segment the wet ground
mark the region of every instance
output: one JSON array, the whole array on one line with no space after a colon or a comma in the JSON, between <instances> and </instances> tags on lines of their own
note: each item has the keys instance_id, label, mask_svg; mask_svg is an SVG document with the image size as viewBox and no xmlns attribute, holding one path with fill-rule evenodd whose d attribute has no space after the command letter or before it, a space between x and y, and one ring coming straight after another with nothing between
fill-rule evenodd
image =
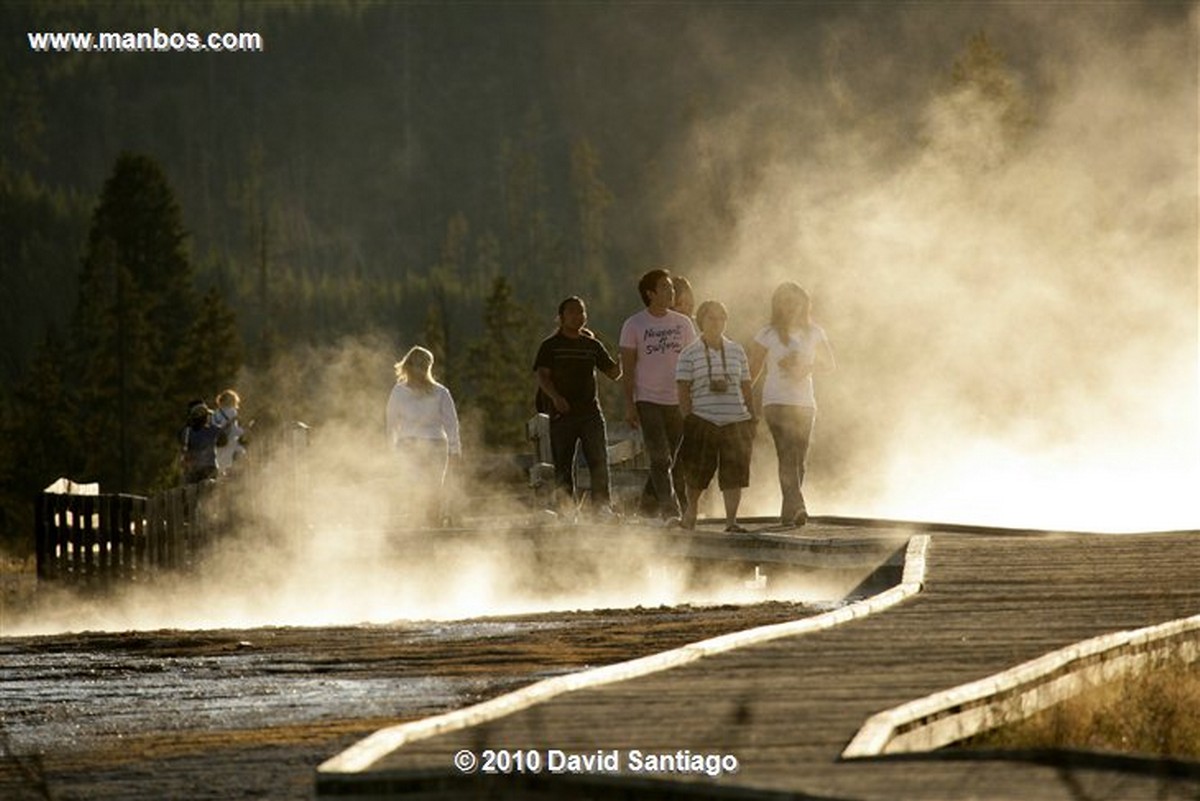
<instances>
[{"instance_id":1,"label":"wet ground","mask_svg":"<svg viewBox=\"0 0 1200 801\"><path fill-rule=\"evenodd\" d=\"M459 621L327 628L267 628L241 630L96 633L0 639L0 799L311 799L316 765L382 726L463 707L547 677L642 656L731 631L804 617L819 610L801 604L773 602L744 606L636 608Z\"/></svg>"}]
</instances>

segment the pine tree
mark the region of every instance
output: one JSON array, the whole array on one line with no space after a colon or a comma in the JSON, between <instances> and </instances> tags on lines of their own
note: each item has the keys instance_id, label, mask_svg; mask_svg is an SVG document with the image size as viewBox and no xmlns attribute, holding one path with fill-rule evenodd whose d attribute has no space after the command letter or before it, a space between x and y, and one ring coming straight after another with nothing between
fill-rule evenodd
<instances>
[{"instance_id":1,"label":"pine tree","mask_svg":"<svg viewBox=\"0 0 1200 801\"><path fill-rule=\"evenodd\" d=\"M52 329L47 334L14 394L2 420L4 457L0 462L0 483L26 505L34 493L61 476L68 476L83 466L75 408L70 395L65 369L67 346L61 336Z\"/></svg>"},{"instance_id":2,"label":"pine tree","mask_svg":"<svg viewBox=\"0 0 1200 801\"><path fill-rule=\"evenodd\" d=\"M524 442L524 422L532 412L533 385L529 367L532 363L535 332L532 324L533 316L514 299L512 287L506 277L500 276L495 279L485 307L483 338L470 347L471 376L474 386L474 405L483 412L484 425L483 440L488 446L500 448L521 447Z\"/></svg>"},{"instance_id":3,"label":"pine tree","mask_svg":"<svg viewBox=\"0 0 1200 801\"><path fill-rule=\"evenodd\" d=\"M1028 99L1020 88L1014 72L1008 64L1004 53L993 46L985 32L981 31L971 37L963 54L955 61L952 71L952 79L956 88L972 90L996 109L1000 122L1006 135L1012 139L1018 138L1031 125L1031 113Z\"/></svg>"},{"instance_id":4,"label":"pine tree","mask_svg":"<svg viewBox=\"0 0 1200 801\"><path fill-rule=\"evenodd\" d=\"M461 308L469 290L465 282L469 224L467 218L461 213L456 213L447 220L446 231L441 245L439 261L430 272L428 283L428 301L422 340L435 356L435 364L441 364L447 373L453 375L459 366L460 356L456 342L451 339L452 307Z\"/></svg>"},{"instance_id":5,"label":"pine tree","mask_svg":"<svg viewBox=\"0 0 1200 801\"><path fill-rule=\"evenodd\" d=\"M230 386L235 382L244 359L244 347L238 331L235 316L221 294L214 288L210 288L201 299L198 313L194 318L186 338L186 346L182 349L174 366L177 371L171 382L182 389L190 397L205 397L212 403L216 393Z\"/></svg>"},{"instance_id":6,"label":"pine tree","mask_svg":"<svg viewBox=\"0 0 1200 801\"><path fill-rule=\"evenodd\" d=\"M0 408L0 546L15 546L19 551L32 548L33 508L31 501L39 491L61 476L78 476L82 466L75 412L66 383L66 344L52 328L44 338L20 383Z\"/></svg>"},{"instance_id":7,"label":"pine tree","mask_svg":"<svg viewBox=\"0 0 1200 801\"><path fill-rule=\"evenodd\" d=\"M149 157L125 153L119 157L94 214L80 277L80 296L72 318L70 354L81 449L86 456L83 479L100 481L105 491L148 491L169 476L176 458L175 435L183 421L186 402L193 397L210 397L235 376L242 363L235 322L219 297L212 293L201 303L193 284L180 208L161 168Z\"/></svg>"},{"instance_id":8,"label":"pine tree","mask_svg":"<svg viewBox=\"0 0 1200 801\"><path fill-rule=\"evenodd\" d=\"M1028 98L1020 85L1017 74L1008 63L1003 53L994 47L985 33L979 32L970 38L963 52L952 66L950 90L933 99L927 112L925 136L934 151L940 154L964 174L975 174L1002 164L1020 144L1033 122Z\"/></svg>"},{"instance_id":9,"label":"pine tree","mask_svg":"<svg viewBox=\"0 0 1200 801\"><path fill-rule=\"evenodd\" d=\"M540 110L534 107L526 114L517 140L507 138L502 142L499 168L504 227L504 257L513 277L515 289L535 302L550 302L551 298L562 294L568 281L567 261L563 239L553 223L548 206L551 187L547 180L543 152L548 137Z\"/></svg>"},{"instance_id":10,"label":"pine tree","mask_svg":"<svg viewBox=\"0 0 1200 801\"><path fill-rule=\"evenodd\" d=\"M72 388L83 453L83 480L100 482L107 491L125 491L133 478L137 433L133 429L157 418L153 409L155 397L164 389L153 380L156 367L163 363L161 338L148 319L149 300L135 283L131 270L122 263L118 246L113 240L95 236L80 280L80 297L72 322L71 359L75 384Z\"/></svg>"},{"instance_id":11,"label":"pine tree","mask_svg":"<svg viewBox=\"0 0 1200 801\"><path fill-rule=\"evenodd\" d=\"M447 320L445 310L445 294L436 289L430 299L425 320L421 342L434 356L434 364L441 366L443 370L448 370L450 366L447 359Z\"/></svg>"},{"instance_id":12,"label":"pine tree","mask_svg":"<svg viewBox=\"0 0 1200 801\"><path fill-rule=\"evenodd\" d=\"M582 288L575 293L586 293L588 301L598 308L607 309L613 300L611 283L606 268L607 230L607 214L614 198L600 177L600 158L589 140L582 137L573 144L571 155L571 187L576 209L578 274L572 278L581 279Z\"/></svg>"}]
</instances>

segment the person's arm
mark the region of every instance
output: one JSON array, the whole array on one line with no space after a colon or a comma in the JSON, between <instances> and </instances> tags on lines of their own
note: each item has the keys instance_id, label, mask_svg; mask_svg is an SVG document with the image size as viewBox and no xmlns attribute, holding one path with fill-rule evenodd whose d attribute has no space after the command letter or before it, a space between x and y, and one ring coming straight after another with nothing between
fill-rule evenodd
<instances>
[{"instance_id":1,"label":"person's arm","mask_svg":"<svg viewBox=\"0 0 1200 801\"><path fill-rule=\"evenodd\" d=\"M442 425L447 437L449 452L452 457L460 457L462 452L459 425L455 403L449 390L442 388L440 408L442 420Z\"/></svg>"},{"instance_id":2,"label":"person's arm","mask_svg":"<svg viewBox=\"0 0 1200 801\"><path fill-rule=\"evenodd\" d=\"M693 399L691 391L695 375L695 369L689 356L690 352L686 347L677 361L675 373L680 415L685 418L693 412Z\"/></svg>"},{"instance_id":3,"label":"person's arm","mask_svg":"<svg viewBox=\"0 0 1200 801\"><path fill-rule=\"evenodd\" d=\"M767 349L756 341L751 341L747 350L751 383L757 383L762 374L766 359L767 353Z\"/></svg>"},{"instance_id":4,"label":"person's arm","mask_svg":"<svg viewBox=\"0 0 1200 801\"><path fill-rule=\"evenodd\" d=\"M638 428L640 424L637 412L635 400L637 350L631 347L620 347L620 366L626 409L626 421L632 428Z\"/></svg>"},{"instance_id":5,"label":"person's arm","mask_svg":"<svg viewBox=\"0 0 1200 801\"><path fill-rule=\"evenodd\" d=\"M609 353L604 345L597 340L594 347L597 370L612 380L615 381L619 380L623 374L619 362L615 361Z\"/></svg>"},{"instance_id":6,"label":"person's arm","mask_svg":"<svg viewBox=\"0 0 1200 801\"><path fill-rule=\"evenodd\" d=\"M619 381L624 374L620 368L620 362L614 361L612 356L608 355L608 349L604 345L600 345L600 353L605 366L600 368L600 372L615 381Z\"/></svg>"},{"instance_id":7,"label":"person's arm","mask_svg":"<svg viewBox=\"0 0 1200 801\"><path fill-rule=\"evenodd\" d=\"M553 372L551 368L547 367L538 367L536 374L539 387L546 396L549 397L555 408L560 414L566 414L570 409L568 401L558 392L553 380Z\"/></svg>"},{"instance_id":8,"label":"person's arm","mask_svg":"<svg viewBox=\"0 0 1200 801\"><path fill-rule=\"evenodd\" d=\"M742 351L742 357L739 361L741 365L740 369L741 373L739 382L745 407L754 419L758 416L755 410L753 398L753 380L754 374L750 367L748 354L745 349L738 348Z\"/></svg>"},{"instance_id":9,"label":"person's arm","mask_svg":"<svg viewBox=\"0 0 1200 801\"><path fill-rule=\"evenodd\" d=\"M394 386L389 397L386 408L385 421L386 433L389 443L394 443L396 433L401 424L402 403L396 386Z\"/></svg>"},{"instance_id":10,"label":"person's arm","mask_svg":"<svg viewBox=\"0 0 1200 801\"><path fill-rule=\"evenodd\" d=\"M692 413L691 381L678 380L677 382L680 414L685 418Z\"/></svg>"},{"instance_id":11,"label":"person's arm","mask_svg":"<svg viewBox=\"0 0 1200 801\"><path fill-rule=\"evenodd\" d=\"M753 396L752 383L748 380L743 380L740 385L743 398L746 408L753 418L757 418L753 401Z\"/></svg>"}]
</instances>

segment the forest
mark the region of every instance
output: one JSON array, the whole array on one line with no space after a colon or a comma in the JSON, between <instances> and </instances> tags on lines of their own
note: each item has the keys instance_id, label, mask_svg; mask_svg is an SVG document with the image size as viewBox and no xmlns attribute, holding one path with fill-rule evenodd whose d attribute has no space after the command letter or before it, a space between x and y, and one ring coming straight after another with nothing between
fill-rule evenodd
<instances>
[{"instance_id":1,"label":"forest","mask_svg":"<svg viewBox=\"0 0 1200 801\"><path fill-rule=\"evenodd\" d=\"M366 362L361 380L382 399L396 358L412 343L433 348L443 380L484 423L477 439L492 449L520 449L532 394L527 374L537 340L551 331L557 302L570 293L587 298L594 328L611 348L623 317L639 308L635 282L644 270L664 265L703 282L744 232L742 203L772 179L773 164L797 157L825 167L842 156L796 126L838 131L869 159L899 159L930 143L929 126L919 110L931 98L969 86L995 110L994 124L966 159L997 152L994 136L1015 150L1036 126L1047 81L1020 71L1034 45L1010 34L1000 47L966 11L899 57L887 48L895 18L866 7L848 10L832 4L455 4L207 1L195 3L7 2L0 11L0 109L0 279L12 301L0 322L2 540L23 538L33 493L60 475L102 483L106 490L143 493L176 482L172 441L187 401L237 383L263 414L322 423L321 396L304 390L299 356L364 341L389 357ZM260 53L37 53L24 44L30 31L143 31L258 31L266 44ZM1187 4L1162 4L1148 16L1182 19ZM903 79L877 85L884 72Z\"/></svg>"}]
</instances>

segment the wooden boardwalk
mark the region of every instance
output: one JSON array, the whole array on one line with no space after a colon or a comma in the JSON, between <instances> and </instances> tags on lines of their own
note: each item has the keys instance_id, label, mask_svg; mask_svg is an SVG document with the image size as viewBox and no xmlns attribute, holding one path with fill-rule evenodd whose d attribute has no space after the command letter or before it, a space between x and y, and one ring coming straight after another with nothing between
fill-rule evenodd
<instances>
[{"instance_id":1,"label":"wooden boardwalk","mask_svg":"<svg viewBox=\"0 0 1200 801\"><path fill-rule=\"evenodd\" d=\"M841 761L841 752L870 715L914 699L987 676L1083 639L1200 613L1200 533L1015 536L959 532L931 534L924 590L891 609L826 630L744 647L650 675L566 694L491 722L409 743L355 774L320 772L317 783L320 796L385 797L605 798L790 797L866 799L957 799L1200 798L1200 773L1192 766L1169 778L1085 760L1069 765L1010 759L970 759L936 756ZM613 774L566 775L528 774L462 776L454 769L453 756L462 749L558 750L576 754L619 752L621 771ZM648 753L730 754L738 760L738 772L713 778L703 775L650 776L627 769L630 749ZM863 536L863 530L806 528L806 536Z\"/></svg>"}]
</instances>

